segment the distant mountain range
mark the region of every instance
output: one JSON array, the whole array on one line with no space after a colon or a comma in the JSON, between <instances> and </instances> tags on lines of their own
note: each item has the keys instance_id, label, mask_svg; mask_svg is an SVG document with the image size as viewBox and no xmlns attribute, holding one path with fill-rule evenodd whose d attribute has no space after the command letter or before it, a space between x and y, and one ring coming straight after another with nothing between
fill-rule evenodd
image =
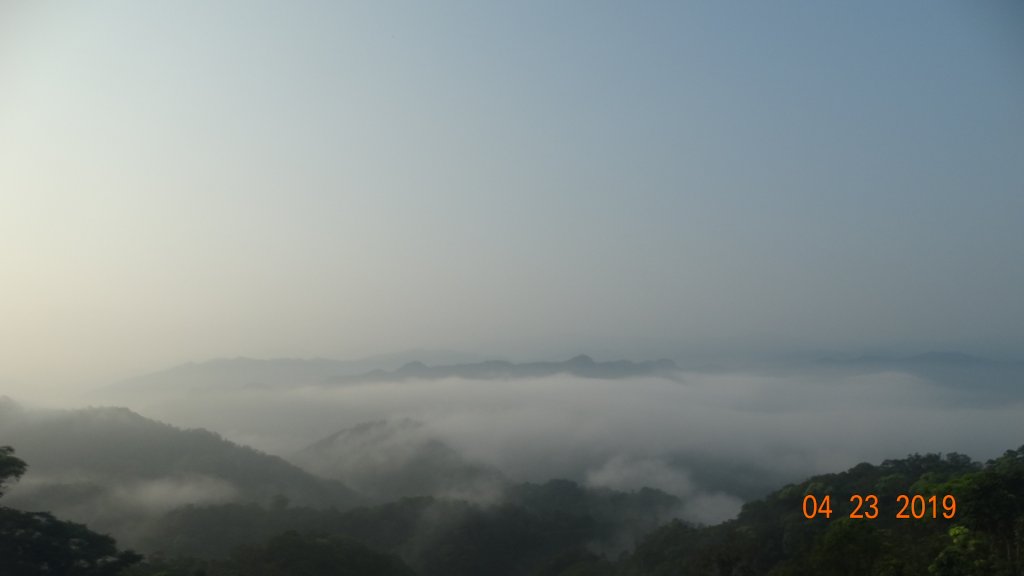
<instances>
[{"instance_id":1,"label":"distant mountain range","mask_svg":"<svg viewBox=\"0 0 1024 576\"><path fill-rule=\"evenodd\" d=\"M388 369L415 361L435 363L453 363L476 362L488 359L479 355L443 350L412 350L406 352L368 357L355 360L339 360L320 358L286 358L262 359L241 357L231 358L219 358L201 362L190 362L155 372L134 377L109 385L98 391L101 397L136 393L185 392L197 392L209 390L252 389L327 384L335 377L360 374L379 369Z\"/></svg>"},{"instance_id":2,"label":"distant mountain range","mask_svg":"<svg viewBox=\"0 0 1024 576\"><path fill-rule=\"evenodd\" d=\"M562 362L544 362L516 363L494 360L474 363L432 366L419 362L411 362L391 371L377 369L362 374L334 377L331 382L338 384L349 384L375 382L390 382L414 379L429 379L458 378L474 380L537 378L562 374L591 379L619 379L648 376L678 379L680 368L671 360L635 362L624 360L605 362L598 362L586 355L579 355Z\"/></svg>"},{"instance_id":3,"label":"distant mountain range","mask_svg":"<svg viewBox=\"0 0 1024 576\"><path fill-rule=\"evenodd\" d=\"M324 359L277 359L227 358L186 364L125 380L103 388L90 397L108 401L120 401L133 395L153 396L211 391L269 389L305 386L324 386L423 379L459 378L480 380L534 378L562 374L591 379L619 379L648 376L678 379L680 368L671 360L633 362L626 360L599 362L586 355L579 355L562 362L536 362L516 363L454 352L423 350L351 361Z\"/></svg>"},{"instance_id":4,"label":"distant mountain range","mask_svg":"<svg viewBox=\"0 0 1024 576\"><path fill-rule=\"evenodd\" d=\"M88 398L119 403L137 394L151 399L162 395L216 391L274 389L306 386L327 387L354 384L452 378L479 380L538 378L563 374L581 378L610 380L637 377L655 377L680 380L682 369L673 360L634 361L626 360L598 361L586 355L579 355L564 361L515 362L453 351L415 350L348 361L318 358L308 359L279 359L227 358L185 364L124 380L95 392ZM772 372L821 368L863 371L893 370L916 373L941 383L956 386L970 385L1005 391L1014 390L1024 371L1024 362L1000 361L953 351L904 356L887 354L858 355L835 353L810 353L754 361L728 362L707 366L700 364L688 365L693 370L727 371L735 369Z\"/></svg>"}]
</instances>

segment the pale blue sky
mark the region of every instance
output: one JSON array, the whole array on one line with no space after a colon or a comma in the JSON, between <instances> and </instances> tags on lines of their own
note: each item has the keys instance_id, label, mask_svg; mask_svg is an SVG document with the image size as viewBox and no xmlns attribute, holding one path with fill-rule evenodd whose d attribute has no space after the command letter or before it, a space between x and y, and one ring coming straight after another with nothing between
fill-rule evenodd
<instances>
[{"instance_id":1,"label":"pale blue sky","mask_svg":"<svg viewBox=\"0 0 1024 576\"><path fill-rule=\"evenodd\" d=\"M0 8L0 382L16 387L100 381L187 360L225 355L350 357L415 347L462 349L513 356L549 356L582 351L633 356L819 348L953 349L1024 358L1024 5L1013 2L509 2L175 2L6 2Z\"/></svg>"}]
</instances>

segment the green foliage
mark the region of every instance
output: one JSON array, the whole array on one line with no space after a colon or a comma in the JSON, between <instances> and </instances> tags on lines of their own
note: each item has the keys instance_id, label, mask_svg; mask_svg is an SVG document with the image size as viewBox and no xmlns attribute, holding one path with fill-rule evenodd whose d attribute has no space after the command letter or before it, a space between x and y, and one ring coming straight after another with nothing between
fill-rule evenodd
<instances>
[{"instance_id":1,"label":"green foliage","mask_svg":"<svg viewBox=\"0 0 1024 576\"><path fill-rule=\"evenodd\" d=\"M44 512L25 512L0 506L0 574L23 576L49 575L76 576L113 576L142 559L136 553L118 551L113 538L93 532L83 525L59 520ZM0 487L6 481L19 478L26 470L25 462L13 456L14 450L9 447L0 447Z\"/></svg>"},{"instance_id":2,"label":"green foliage","mask_svg":"<svg viewBox=\"0 0 1024 576\"><path fill-rule=\"evenodd\" d=\"M882 534L874 525L863 521L843 518L831 523L814 548L810 556L810 563L815 573L825 576L857 576L874 573L874 567L880 560L883 550Z\"/></svg>"},{"instance_id":3,"label":"green foliage","mask_svg":"<svg viewBox=\"0 0 1024 576\"><path fill-rule=\"evenodd\" d=\"M230 506L185 509L176 513L177 522L160 536L167 541L236 542L286 529L297 530L286 549L299 550L320 538L309 534L328 534L401 558L421 576L489 574L515 576L670 576L768 575L773 576L863 576L958 575L1021 576L1019 558L1024 537L1024 452L1017 450L982 466L960 455L914 455L876 465L862 463L842 473L815 476L745 505L738 519L712 527L697 527L675 520L648 533L629 552L615 559L610 543L617 527L679 503L668 496L651 490L628 494L586 489L567 481L520 485L508 490L501 505L485 506L427 498L408 499L382 506L341 512L282 507ZM896 519L897 494L954 495L959 505L955 518ZM850 494L879 494L878 519L851 519ZM802 499L807 494L832 497L833 518L806 519L802 511ZM235 576L240 556L230 560L204 564L205 576ZM245 573L257 575L261 556L250 555ZM166 572L166 576L194 576L188 572ZM289 568L296 572L311 567L297 564Z\"/></svg>"},{"instance_id":4,"label":"green foliage","mask_svg":"<svg viewBox=\"0 0 1024 576\"><path fill-rule=\"evenodd\" d=\"M152 529L152 545L171 555L157 555L124 573L131 576L258 576L340 574L420 576L763 576L1024 576L1024 446L982 465L960 455L915 454L876 465L862 463L844 472L813 477L746 504L737 519L716 526L697 527L675 520L652 530L667 511L678 508L678 499L653 490L628 493L588 489L567 481L511 486L500 504L486 505L424 497L344 511L293 507L284 498L268 499L270 505L238 504L178 509ZM114 575L138 557L117 551L112 540L48 516L0 509L0 564L0 574ZM955 495L958 509L954 518L897 519L897 495ZM850 494L879 496L877 519L850 519ZM801 509L806 494L831 497L832 518L807 519ZM17 478L25 468L9 449L0 451L0 480ZM35 534L29 547L24 534Z\"/></svg>"},{"instance_id":5,"label":"green foliage","mask_svg":"<svg viewBox=\"0 0 1024 576\"><path fill-rule=\"evenodd\" d=\"M4 423L6 433L19 437L19 453L30 457L34 470L45 473L57 473L70 469L82 471L100 482L99 498L82 493L83 499L71 504L70 508L109 496L111 489L126 482L197 476L225 480L247 500L266 502L283 495L294 505L317 506L352 506L357 500L353 492L340 483L315 477L278 457L227 441L215 433L200 429L184 430L146 418L124 408L92 408L57 413L45 418L20 417ZM29 505L43 504L41 500Z\"/></svg>"},{"instance_id":6,"label":"green foliage","mask_svg":"<svg viewBox=\"0 0 1024 576\"><path fill-rule=\"evenodd\" d=\"M1003 456L987 463L984 469L976 473L959 478L949 483L950 489L958 493L963 525L970 530L970 537L961 536L959 543L953 535L954 541L949 549L950 555L972 559L976 565L980 553L990 570L987 574L1019 576L1024 573L1024 446L1018 449L1005 452Z\"/></svg>"},{"instance_id":7,"label":"green foliage","mask_svg":"<svg viewBox=\"0 0 1024 576\"><path fill-rule=\"evenodd\" d=\"M545 565L536 571L532 576L615 576L615 565L606 559L582 548L565 552L553 558Z\"/></svg>"},{"instance_id":8,"label":"green foliage","mask_svg":"<svg viewBox=\"0 0 1024 576\"><path fill-rule=\"evenodd\" d=\"M131 552L118 551L114 540L108 536L97 534L81 524L61 521L46 513L28 513L0 507L0 574L25 576L59 574L67 576L112 576L120 573L122 569L138 561L141 557Z\"/></svg>"},{"instance_id":9,"label":"green foliage","mask_svg":"<svg viewBox=\"0 0 1024 576\"><path fill-rule=\"evenodd\" d=\"M3 496L5 484L10 481L15 481L21 477L26 470L26 466L25 462L14 456L14 449L8 446L0 446L0 496Z\"/></svg>"},{"instance_id":10,"label":"green foliage","mask_svg":"<svg viewBox=\"0 0 1024 576\"><path fill-rule=\"evenodd\" d=\"M140 563L124 571L123 576L220 576L226 573L229 567L224 564L219 564L193 558L178 557L170 558L158 554L148 556Z\"/></svg>"},{"instance_id":11,"label":"green foliage","mask_svg":"<svg viewBox=\"0 0 1024 576\"><path fill-rule=\"evenodd\" d=\"M963 526L954 526L949 532L950 542L939 554L928 568L930 574L937 576L970 576L974 574L995 574L995 568L991 559L992 551L985 539Z\"/></svg>"},{"instance_id":12,"label":"green foliage","mask_svg":"<svg viewBox=\"0 0 1024 576\"><path fill-rule=\"evenodd\" d=\"M154 555L141 564L127 571L124 576L367 576L415 576L414 572L396 555L378 552L343 536L311 535L289 531L273 537L261 543L236 548L230 558L221 560L201 560L181 557L167 558L161 555Z\"/></svg>"},{"instance_id":13,"label":"green foliage","mask_svg":"<svg viewBox=\"0 0 1024 576\"><path fill-rule=\"evenodd\" d=\"M381 552L398 555L422 576L497 575L523 575L545 570L548 575L564 570L610 570L613 565L596 551L616 553L630 549L635 540L656 527L678 508L679 499L651 489L630 493L585 488L569 481L553 481L542 484L522 484L509 489L501 504L485 505L427 497L409 498L383 505L343 511L274 506L265 507L239 504L183 508L173 512L152 528L147 548L170 555L198 556L211 561L226 558L233 547L262 541L288 530L301 534L328 534L341 536Z\"/></svg>"},{"instance_id":14,"label":"green foliage","mask_svg":"<svg viewBox=\"0 0 1024 576\"><path fill-rule=\"evenodd\" d=\"M414 572L395 556L376 552L362 545L342 537L334 536L304 536L294 532L287 532L259 546L240 548L234 555L233 559L237 573L249 576L319 576L323 575L342 576L414 576Z\"/></svg>"},{"instance_id":15,"label":"green foliage","mask_svg":"<svg viewBox=\"0 0 1024 576\"><path fill-rule=\"evenodd\" d=\"M1024 446L982 466L961 455L914 454L904 459L884 461L881 465L860 464L843 473L818 476L780 490L762 500L746 504L737 520L711 528L694 528L675 522L647 536L618 568L620 574L629 576L766 574L773 576L817 576L821 575L904 576L927 574L938 576L1023 576L1024 568ZM954 519L895 519L897 494L954 495L959 507ZM874 520L848 518L851 506L844 500L852 494L878 494L882 513ZM807 520L800 510L802 496L809 493L819 496L832 494L833 518Z\"/></svg>"}]
</instances>

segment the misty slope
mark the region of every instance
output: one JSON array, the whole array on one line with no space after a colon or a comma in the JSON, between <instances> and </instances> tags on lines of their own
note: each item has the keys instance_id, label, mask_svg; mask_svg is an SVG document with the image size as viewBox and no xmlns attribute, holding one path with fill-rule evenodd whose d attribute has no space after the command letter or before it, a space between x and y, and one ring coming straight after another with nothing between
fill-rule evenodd
<instances>
[{"instance_id":1,"label":"misty slope","mask_svg":"<svg viewBox=\"0 0 1024 576\"><path fill-rule=\"evenodd\" d=\"M213 430L236 442L276 454L292 454L308 446L312 441L359 422L409 416L422 421L429 420L417 408L365 405L400 402L407 394L388 396L388 386L439 385L454 382L502 385L514 378L521 389L547 379L621 384L627 390L631 380L654 379L674 384L681 375L672 361L642 362L596 362L584 355L565 362L540 362L516 364L494 360L479 362L460 360L468 355L419 351L353 362L322 360L278 360L226 359L185 365L127 380L83 396L81 401L123 406L175 425ZM421 359L397 369L386 362L410 357ZM453 409L465 398L487 399L477 394L466 396L453 397ZM441 361L433 368L426 364L434 359ZM368 366L387 367L366 372Z\"/></svg>"},{"instance_id":2,"label":"misty slope","mask_svg":"<svg viewBox=\"0 0 1024 576\"><path fill-rule=\"evenodd\" d=\"M472 380L537 378L562 374L593 379L621 379L645 376L652 376L674 379L678 377L679 368L672 360L663 360L636 362L625 360L598 362L586 355L579 355L562 362L545 362L515 363L495 360L476 363L430 366L420 362L411 362L394 371L376 370L356 375L335 377L332 381L338 384L350 384L376 382L393 382L414 379L425 379L460 378Z\"/></svg>"},{"instance_id":3,"label":"misty slope","mask_svg":"<svg viewBox=\"0 0 1024 576\"><path fill-rule=\"evenodd\" d=\"M189 502L268 501L279 495L308 506L352 506L357 496L341 483L317 478L278 458L229 442L206 430L182 430L141 416L124 408L96 408L68 411L27 411L9 402L0 405L0 443L15 446L20 457L29 463L29 472L8 496L7 503L18 508L52 510L60 515L121 536L134 524Z\"/></svg>"},{"instance_id":4,"label":"misty slope","mask_svg":"<svg viewBox=\"0 0 1024 576\"><path fill-rule=\"evenodd\" d=\"M809 576L832 575L883 576L930 574L938 576L1018 576L1024 572L1020 554L1024 547L1024 446L982 465L963 455L916 454L875 464L861 463L843 472L815 475L746 504L737 519L704 528L665 518L680 501L653 489L627 493L587 489L566 480L511 486L499 504L484 506L443 499L417 498L345 512L232 505L183 508L167 516L155 531L147 549L202 558L223 557L231 546L264 540L289 529L310 535L348 537L378 552L397 555L421 576L473 576L481 574L529 576ZM953 495L957 504L953 518L897 518L899 495ZM876 519L848 519L855 505L848 500L850 494L877 494L879 513ZM832 516L806 519L801 509L806 494L832 497ZM203 560L190 560L181 571L142 571L138 574L184 576L201 566L217 566Z\"/></svg>"},{"instance_id":5,"label":"misty slope","mask_svg":"<svg viewBox=\"0 0 1024 576\"><path fill-rule=\"evenodd\" d=\"M569 481L557 480L539 484L522 484L509 487L502 499L492 504L475 504L458 500L421 497L343 512L300 508L268 508L252 505L225 505L181 508L163 517L142 547L146 551L209 558L225 557L234 546L254 543L288 530L348 537L379 551L397 554L422 576L532 574L560 556L589 548L614 554L630 548L635 540L671 519L681 503L676 498L652 489L629 492L585 488Z\"/></svg>"},{"instance_id":6,"label":"misty slope","mask_svg":"<svg viewBox=\"0 0 1024 576\"><path fill-rule=\"evenodd\" d=\"M290 457L291 461L321 477L337 479L369 498L384 501L413 496L456 496L474 500L491 498L501 490L506 481L500 472L468 460L446 443L430 435L422 423L408 419L395 421L372 421L341 430L314 443Z\"/></svg>"}]
</instances>

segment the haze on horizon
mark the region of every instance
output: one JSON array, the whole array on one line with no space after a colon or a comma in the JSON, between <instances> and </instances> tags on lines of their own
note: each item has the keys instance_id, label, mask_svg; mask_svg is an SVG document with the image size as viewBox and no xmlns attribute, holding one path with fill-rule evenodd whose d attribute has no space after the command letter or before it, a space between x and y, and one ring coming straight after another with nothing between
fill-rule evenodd
<instances>
[{"instance_id":1,"label":"haze on horizon","mask_svg":"<svg viewBox=\"0 0 1024 576\"><path fill-rule=\"evenodd\" d=\"M221 356L350 358L413 348L439 348L531 359L586 353L643 359L689 353L738 354L807 349L955 350L994 357L1024 359L1024 67L1024 8L1012 2L684 4L546 3L483 4L281 3L238 0L222 2L3 3L0 20L0 392L17 396L103 383L187 361Z\"/></svg>"}]
</instances>

